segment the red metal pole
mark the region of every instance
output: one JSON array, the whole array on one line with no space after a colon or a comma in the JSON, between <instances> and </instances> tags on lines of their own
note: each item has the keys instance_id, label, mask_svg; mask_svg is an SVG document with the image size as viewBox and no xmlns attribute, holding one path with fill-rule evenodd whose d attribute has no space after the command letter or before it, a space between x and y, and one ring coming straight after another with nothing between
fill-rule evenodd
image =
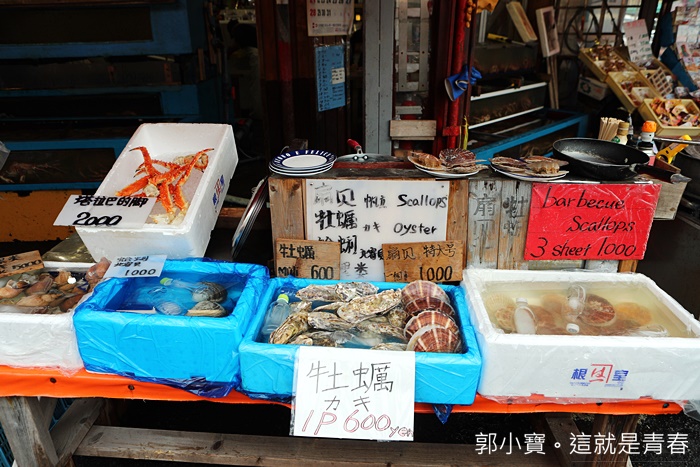
<instances>
[{"instance_id":1,"label":"red metal pole","mask_svg":"<svg viewBox=\"0 0 700 467\"><path fill-rule=\"evenodd\" d=\"M455 24L452 64L450 72L453 75L460 73L464 64L464 54L465 34L466 24L465 20L466 16L467 0L458 0L455 12ZM450 102L448 108L448 114L446 124L443 130L443 135L447 136L447 148L453 148L457 146L456 141L459 131L459 99Z\"/></svg>"}]
</instances>

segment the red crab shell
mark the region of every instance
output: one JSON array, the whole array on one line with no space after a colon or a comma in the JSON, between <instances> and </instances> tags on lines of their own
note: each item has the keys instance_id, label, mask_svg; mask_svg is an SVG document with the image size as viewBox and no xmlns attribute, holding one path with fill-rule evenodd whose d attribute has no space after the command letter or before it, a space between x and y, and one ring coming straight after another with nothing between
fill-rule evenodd
<instances>
[{"instance_id":1,"label":"red crab shell","mask_svg":"<svg viewBox=\"0 0 700 467\"><path fill-rule=\"evenodd\" d=\"M439 298L426 296L427 297L419 297L405 305L405 309L408 314L414 316L422 311L429 310L434 310L439 311L449 316L454 316L455 312L451 305Z\"/></svg>"},{"instance_id":2,"label":"red crab shell","mask_svg":"<svg viewBox=\"0 0 700 467\"><path fill-rule=\"evenodd\" d=\"M421 280L417 280L408 284L402 289L401 296L401 300L404 305L406 305L416 299L423 297L434 297L447 303L450 304L450 300L446 292L439 286L431 281Z\"/></svg>"},{"instance_id":3,"label":"red crab shell","mask_svg":"<svg viewBox=\"0 0 700 467\"><path fill-rule=\"evenodd\" d=\"M459 335L459 329L454 321L450 316L435 310L428 310L419 313L409 320L404 328L404 335L407 339L411 337L420 329L426 326L436 325L447 329Z\"/></svg>"},{"instance_id":4,"label":"red crab shell","mask_svg":"<svg viewBox=\"0 0 700 467\"><path fill-rule=\"evenodd\" d=\"M580 320L584 323L593 326L608 326L614 323L616 316L615 310L611 303L602 297L593 294L589 294L586 300L583 312L580 316Z\"/></svg>"},{"instance_id":5,"label":"red crab shell","mask_svg":"<svg viewBox=\"0 0 700 467\"><path fill-rule=\"evenodd\" d=\"M424 352L455 353L461 348L461 341L458 335L447 329L436 325L431 325L422 328L411 337L406 349L410 351Z\"/></svg>"}]
</instances>

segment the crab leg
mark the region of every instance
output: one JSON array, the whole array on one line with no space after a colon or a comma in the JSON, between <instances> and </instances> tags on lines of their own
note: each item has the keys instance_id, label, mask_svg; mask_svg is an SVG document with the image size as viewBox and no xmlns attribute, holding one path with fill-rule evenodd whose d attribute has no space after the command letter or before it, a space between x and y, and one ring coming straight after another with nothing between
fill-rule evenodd
<instances>
[{"instance_id":1,"label":"crab leg","mask_svg":"<svg viewBox=\"0 0 700 467\"><path fill-rule=\"evenodd\" d=\"M174 211L172 203L170 196L171 196L168 183L161 183L158 188L159 190L158 200L159 200L168 214L171 215Z\"/></svg>"},{"instance_id":2,"label":"crab leg","mask_svg":"<svg viewBox=\"0 0 700 467\"><path fill-rule=\"evenodd\" d=\"M128 196L132 195L138 191L141 190L148 184L149 180L148 175L136 180L136 181L120 190L116 194L116 196Z\"/></svg>"},{"instance_id":3,"label":"crab leg","mask_svg":"<svg viewBox=\"0 0 700 467\"><path fill-rule=\"evenodd\" d=\"M201 157L206 156L206 152L214 149L210 148L202 151L198 152L188 164L185 169L183 174L180 178L174 185L173 196L175 205L183 211L185 211L189 204L185 199L182 191L182 187L186 181L194 167L197 166L198 162Z\"/></svg>"},{"instance_id":4,"label":"crab leg","mask_svg":"<svg viewBox=\"0 0 700 467\"><path fill-rule=\"evenodd\" d=\"M153 165L153 163L149 153L146 147L140 146L142 147L137 147L132 149L132 151L136 150L140 150L143 156L144 160L144 166L149 177L153 177L159 174Z\"/></svg>"}]
</instances>

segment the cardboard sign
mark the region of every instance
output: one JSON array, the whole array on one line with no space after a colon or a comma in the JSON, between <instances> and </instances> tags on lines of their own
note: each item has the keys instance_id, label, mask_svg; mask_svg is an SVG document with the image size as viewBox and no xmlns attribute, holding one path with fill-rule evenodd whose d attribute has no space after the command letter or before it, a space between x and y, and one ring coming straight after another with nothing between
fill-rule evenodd
<instances>
[{"instance_id":1,"label":"cardboard sign","mask_svg":"<svg viewBox=\"0 0 700 467\"><path fill-rule=\"evenodd\" d=\"M597 259L626 260L643 258L660 190L660 184L605 184L595 185L573 184L550 184L534 183L533 187L530 215L524 256L526 260Z\"/></svg>"},{"instance_id":2,"label":"cardboard sign","mask_svg":"<svg viewBox=\"0 0 700 467\"><path fill-rule=\"evenodd\" d=\"M104 276L105 278L112 277L121 277L125 278L132 277L160 277L167 255L150 255L148 256L131 256L117 257L110 265Z\"/></svg>"},{"instance_id":3,"label":"cardboard sign","mask_svg":"<svg viewBox=\"0 0 700 467\"><path fill-rule=\"evenodd\" d=\"M139 228L143 226L156 202L156 197L110 197L90 195L71 195L56 219L53 225L59 225L116 228Z\"/></svg>"},{"instance_id":4,"label":"cardboard sign","mask_svg":"<svg viewBox=\"0 0 700 467\"><path fill-rule=\"evenodd\" d=\"M295 393L294 410L292 419L294 436L382 440L387 441L412 441L413 437L415 382L415 353L370 350L366 349L349 349L299 346L295 368Z\"/></svg>"},{"instance_id":5,"label":"cardboard sign","mask_svg":"<svg viewBox=\"0 0 700 467\"><path fill-rule=\"evenodd\" d=\"M434 282L462 281L464 242L446 241L443 242L424 242L383 244L384 258L384 268L385 280L389 282L411 282L415 280L426 280Z\"/></svg>"},{"instance_id":6,"label":"cardboard sign","mask_svg":"<svg viewBox=\"0 0 700 467\"><path fill-rule=\"evenodd\" d=\"M386 243L446 241L447 235L447 226L449 191L449 180L372 180L350 179L314 179L306 179L306 238L340 243L341 261L341 279L367 281L384 281L382 245Z\"/></svg>"},{"instance_id":7,"label":"cardboard sign","mask_svg":"<svg viewBox=\"0 0 700 467\"><path fill-rule=\"evenodd\" d=\"M300 278L305 278L331 280L340 280L340 244L336 242L315 241L292 239L277 239L275 246L275 268L276 276L281 277L292 276Z\"/></svg>"},{"instance_id":8,"label":"cardboard sign","mask_svg":"<svg viewBox=\"0 0 700 467\"><path fill-rule=\"evenodd\" d=\"M651 48L651 41L649 37L647 26L645 20L641 19L623 24L625 38L631 61L636 64L642 64L651 59L653 56Z\"/></svg>"},{"instance_id":9,"label":"cardboard sign","mask_svg":"<svg viewBox=\"0 0 700 467\"><path fill-rule=\"evenodd\" d=\"M3 257L0 258L0 277L4 277L34 270L41 269L44 267L39 250Z\"/></svg>"}]
</instances>

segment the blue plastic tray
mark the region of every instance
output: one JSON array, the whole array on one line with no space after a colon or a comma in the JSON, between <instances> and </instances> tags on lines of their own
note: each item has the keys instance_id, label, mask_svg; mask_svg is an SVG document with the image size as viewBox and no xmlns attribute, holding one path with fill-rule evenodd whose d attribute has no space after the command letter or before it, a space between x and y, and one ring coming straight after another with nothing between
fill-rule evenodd
<instances>
[{"instance_id":1,"label":"blue plastic tray","mask_svg":"<svg viewBox=\"0 0 700 467\"><path fill-rule=\"evenodd\" d=\"M473 403L479 379L482 361L474 331L470 324L464 292L459 286L443 286L453 303L464 343L469 347L466 353L456 354L416 352L416 370L415 401L439 404L453 404L468 405ZM239 348L240 353L242 382L240 390L253 397L280 400L288 399L292 394L294 374L294 364L298 345L281 345L259 342L259 336L265 314L269 305L277 296L279 290L283 288L297 290L311 284L333 284L333 281L299 279L291 278L272 278L267 285L267 290L259 302L259 308ZM382 290L406 286L400 283L374 282Z\"/></svg>"}]
</instances>

